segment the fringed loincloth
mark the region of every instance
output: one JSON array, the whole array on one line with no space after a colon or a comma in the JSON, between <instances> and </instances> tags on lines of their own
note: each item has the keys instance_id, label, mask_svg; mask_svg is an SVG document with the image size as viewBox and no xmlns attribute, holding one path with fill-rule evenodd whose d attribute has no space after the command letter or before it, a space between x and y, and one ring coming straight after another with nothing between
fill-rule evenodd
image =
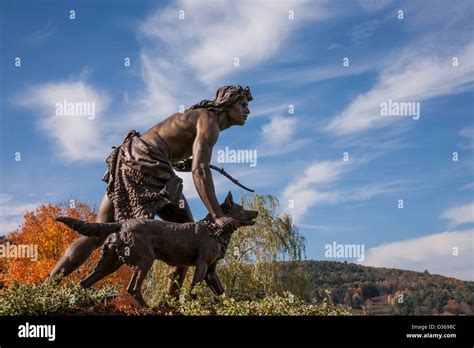
<instances>
[{"instance_id":1,"label":"fringed loincloth","mask_svg":"<svg viewBox=\"0 0 474 348\"><path fill-rule=\"evenodd\" d=\"M168 204L178 205L182 192L182 180L174 172L169 158L168 149L153 150L144 142L140 138L140 134L135 131L130 131L126 136L122 145L113 149L107 160L108 167L102 179L108 183L106 192L114 207L114 220L118 222L136 218L153 219L164 206Z\"/></svg>"}]
</instances>

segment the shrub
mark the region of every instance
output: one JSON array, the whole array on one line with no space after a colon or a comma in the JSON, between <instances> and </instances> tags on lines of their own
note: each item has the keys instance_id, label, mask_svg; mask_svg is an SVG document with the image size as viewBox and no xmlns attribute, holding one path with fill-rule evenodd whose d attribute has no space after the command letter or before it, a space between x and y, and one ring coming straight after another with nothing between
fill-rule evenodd
<instances>
[{"instance_id":1,"label":"shrub","mask_svg":"<svg viewBox=\"0 0 474 348\"><path fill-rule=\"evenodd\" d=\"M189 295L181 296L179 301L172 299L168 299L169 305L176 308L179 313L193 316L210 315L233 316L321 316L344 315L350 315L350 311L348 307L333 304L328 293L325 299L319 304L314 300L310 303L302 300L287 291L282 295L276 294L268 295L262 298L255 297L251 297L241 294L235 294L231 296L224 295L219 297L211 295L202 285L194 288L193 293L196 297L193 301Z\"/></svg>"},{"instance_id":2,"label":"shrub","mask_svg":"<svg viewBox=\"0 0 474 348\"><path fill-rule=\"evenodd\" d=\"M118 286L106 285L98 289L85 289L68 281L61 285L55 285L61 279L57 277L44 283L38 283L34 284L13 282L10 287L1 289L0 292L0 315L31 315L62 314L71 312L79 308L86 308L103 302L106 299L118 295Z\"/></svg>"}]
</instances>

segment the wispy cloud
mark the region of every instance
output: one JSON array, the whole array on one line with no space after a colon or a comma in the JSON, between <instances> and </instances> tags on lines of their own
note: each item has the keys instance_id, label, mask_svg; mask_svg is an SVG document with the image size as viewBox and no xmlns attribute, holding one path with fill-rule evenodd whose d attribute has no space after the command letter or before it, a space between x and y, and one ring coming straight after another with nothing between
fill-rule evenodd
<instances>
[{"instance_id":1,"label":"wispy cloud","mask_svg":"<svg viewBox=\"0 0 474 348\"><path fill-rule=\"evenodd\" d=\"M52 36L53 35L57 32L57 26L53 24L51 18L50 19L49 17L47 25L42 28L36 31L31 34L30 35L29 39L33 41L41 41Z\"/></svg>"},{"instance_id":2,"label":"wispy cloud","mask_svg":"<svg viewBox=\"0 0 474 348\"><path fill-rule=\"evenodd\" d=\"M199 199L199 195L195 187L192 176L192 173L188 172L178 172L176 173L183 181L183 193L187 200L192 200ZM227 179L221 176L216 172L212 172L213 181L216 192L221 192L225 189Z\"/></svg>"},{"instance_id":3,"label":"wispy cloud","mask_svg":"<svg viewBox=\"0 0 474 348\"><path fill-rule=\"evenodd\" d=\"M394 268L412 270L422 272L426 269L433 274L439 274L465 280L474 280L474 262L472 256L474 253L474 229L467 230L444 232L413 239L388 243L375 247L369 249L364 260L363 264L368 266Z\"/></svg>"},{"instance_id":4,"label":"wispy cloud","mask_svg":"<svg viewBox=\"0 0 474 348\"><path fill-rule=\"evenodd\" d=\"M271 84L279 83L290 84L293 86L299 86L326 80L348 77L348 76L357 75L371 71L377 70L378 64L376 60L376 63L354 65L349 68L343 67L341 63L321 66L307 66L300 68L282 69L271 76L265 77L260 80L260 82Z\"/></svg>"},{"instance_id":5,"label":"wispy cloud","mask_svg":"<svg viewBox=\"0 0 474 348\"><path fill-rule=\"evenodd\" d=\"M295 221L299 222L306 213L313 205L326 203L333 204L338 202L340 198L339 192L333 191L324 191L316 186L319 184L327 184L338 180L344 171L348 169L349 163L341 161L326 161L315 163L305 169L303 176L299 176L287 185L283 191L283 197L285 201L292 202L291 213Z\"/></svg>"},{"instance_id":6,"label":"wispy cloud","mask_svg":"<svg viewBox=\"0 0 474 348\"><path fill-rule=\"evenodd\" d=\"M271 121L262 127L262 135L265 141L271 144L278 144L285 143L291 139L292 139L295 133L297 124L297 119L294 117L280 117L276 116L272 117Z\"/></svg>"},{"instance_id":7,"label":"wispy cloud","mask_svg":"<svg viewBox=\"0 0 474 348\"><path fill-rule=\"evenodd\" d=\"M380 105L390 99L401 102L423 102L434 97L459 93L471 88L474 81L474 42L449 55L437 56L419 55L414 47L407 48L391 65L387 65L380 75L377 84L369 91L358 96L339 114L332 119L326 127L327 131L337 135L343 135L361 132L374 128L384 127L400 119L396 117L383 117L380 113ZM453 67L452 62L452 56L458 57L459 66ZM406 118L401 118L406 122Z\"/></svg>"},{"instance_id":8,"label":"wispy cloud","mask_svg":"<svg viewBox=\"0 0 474 348\"><path fill-rule=\"evenodd\" d=\"M16 230L18 228L19 228L23 220L23 216L26 211L31 211L37 208L41 203L38 202L34 203L19 203L14 201L14 195L6 194L0 194L0 235L5 235Z\"/></svg>"},{"instance_id":9,"label":"wispy cloud","mask_svg":"<svg viewBox=\"0 0 474 348\"><path fill-rule=\"evenodd\" d=\"M296 222L300 223L309 210L315 205L328 204L339 204L353 202L365 201L380 195L412 189L413 184L406 180L397 179L387 180L380 182L372 182L367 184L354 186L340 186L340 181L347 174L372 160L373 156L366 156L358 159L353 158L347 162L341 160L316 162L306 168L303 175L299 175L284 188L282 196L285 202L292 202L293 207L289 210Z\"/></svg>"},{"instance_id":10,"label":"wispy cloud","mask_svg":"<svg viewBox=\"0 0 474 348\"><path fill-rule=\"evenodd\" d=\"M267 103L260 101L257 107L252 106L250 117L252 118L259 117L271 117L277 115L281 115L289 112L288 111L289 103L275 103L275 99ZM258 102L254 101L252 102Z\"/></svg>"},{"instance_id":11,"label":"wispy cloud","mask_svg":"<svg viewBox=\"0 0 474 348\"><path fill-rule=\"evenodd\" d=\"M158 39L166 45L166 50L179 64L184 65L195 71L197 77L206 84L214 84L222 77L238 71L248 69L274 55L293 31L307 19L324 18L326 14L324 3L316 3L310 4L298 1L273 2L244 0L237 3L181 0L175 4L157 12L148 18L140 28L142 33L148 37ZM289 10L295 11L298 20L293 22L289 18ZM235 58L239 59L240 67L236 68L233 63ZM179 11L183 11L184 19L178 19ZM178 25L181 30L175 30ZM311 6L311 11L306 10Z\"/></svg>"},{"instance_id":12,"label":"wispy cloud","mask_svg":"<svg viewBox=\"0 0 474 348\"><path fill-rule=\"evenodd\" d=\"M140 52L141 78L144 84L144 89L135 101L126 96L132 108L124 111L124 119L136 128L149 127L151 122L157 122L178 111L181 105L187 107L203 99L210 99L217 86L229 83L229 77L253 69L279 52L283 43L302 25L310 20L327 17L326 3L306 3L294 0L282 2L254 1L247 0L236 3L205 1L180 0L156 11L146 18L138 28L142 45ZM270 110L267 106L251 115L253 117L276 111L275 106ZM296 12L297 20L293 21L288 18L290 9ZM239 58L239 66L234 66L234 58Z\"/></svg>"},{"instance_id":13,"label":"wispy cloud","mask_svg":"<svg viewBox=\"0 0 474 348\"><path fill-rule=\"evenodd\" d=\"M113 124L103 114L112 102L109 95L88 83L82 78L75 81L60 81L32 86L25 95L21 95L22 104L40 112L38 123L41 129L54 139L60 155L71 160L103 160L109 146L103 146L100 140L119 130L123 132L121 120L126 120L127 124L138 129L147 127L178 111L181 105L186 107L202 99L211 97L218 83L223 84L225 78L232 74L251 69L278 52L282 43L301 25L311 19L326 17L325 4L311 4L295 1L272 3L265 1L245 1L233 4L223 2L182 0L159 9L144 20L138 29L141 38L140 61L140 77L143 82L143 89L134 93L132 97L126 93L126 106ZM54 105L65 99L76 101L92 101L96 103L97 118L93 121L78 117L61 119L54 116ZM54 26L49 22L47 27L34 35L38 37L52 34ZM296 12L298 20L291 22L288 16L291 9ZM235 57L239 58L240 67L233 66ZM179 18L180 10L184 11L184 20ZM308 6L319 11L307 11Z\"/></svg>"},{"instance_id":14,"label":"wispy cloud","mask_svg":"<svg viewBox=\"0 0 474 348\"><path fill-rule=\"evenodd\" d=\"M461 190L474 190L474 182L471 182L467 184L462 187L461 186Z\"/></svg>"},{"instance_id":15,"label":"wispy cloud","mask_svg":"<svg viewBox=\"0 0 474 348\"><path fill-rule=\"evenodd\" d=\"M357 2L360 7L369 12L375 12L380 10L386 7L395 1L393 0L358 0Z\"/></svg>"},{"instance_id":16,"label":"wispy cloud","mask_svg":"<svg viewBox=\"0 0 474 348\"><path fill-rule=\"evenodd\" d=\"M126 98L127 107L123 112L121 119L126 120L127 124L138 129L143 128L147 128L156 123L164 119L171 114L178 112L181 105L188 107L192 95L200 95L197 90L195 82L184 69L184 67L170 59L165 58L161 52L156 50L155 44L148 44L143 47L140 52L140 78L143 84L143 88L138 94L136 98L131 98L127 93Z\"/></svg>"},{"instance_id":17,"label":"wispy cloud","mask_svg":"<svg viewBox=\"0 0 474 348\"><path fill-rule=\"evenodd\" d=\"M450 225L454 227L460 225L468 223L474 223L474 202L471 203L457 206L449 209L442 213L441 218L449 220Z\"/></svg>"},{"instance_id":18,"label":"wispy cloud","mask_svg":"<svg viewBox=\"0 0 474 348\"><path fill-rule=\"evenodd\" d=\"M462 128L459 134L462 138L463 142L459 145L461 149L474 149L474 127L468 127Z\"/></svg>"},{"instance_id":19,"label":"wispy cloud","mask_svg":"<svg viewBox=\"0 0 474 348\"><path fill-rule=\"evenodd\" d=\"M280 116L273 116L268 123L264 124L261 130L261 142L257 145L259 157L282 155L295 151L305 146L310 142L310 138L297 138L298 129L301 124L302 120L294 116L288 116L284 117Z\"/></svg>"},{"instance_id":20,"label":"wispy cloud","mask_svg":"<svg viewBox=\"0 0 474 348\"><path fill-rule=\"evenodd\" d=\"M14 196L10 194L0 194L0 204L3 204L11 200Z\"/></svg>"},{"instance_id":21,"label":"wispy cloud","mask_svg":"<svg viewBox=\"0 0 474 348\"><path fill-rule=\"evenodd\" d=\"M359 45L369 39L374 33L377 28L381 25L381 21L378 19L374 19L362 23L355 26L353 30L350 33L350 37L353 44Z\"/></svg>"}]
</instances>

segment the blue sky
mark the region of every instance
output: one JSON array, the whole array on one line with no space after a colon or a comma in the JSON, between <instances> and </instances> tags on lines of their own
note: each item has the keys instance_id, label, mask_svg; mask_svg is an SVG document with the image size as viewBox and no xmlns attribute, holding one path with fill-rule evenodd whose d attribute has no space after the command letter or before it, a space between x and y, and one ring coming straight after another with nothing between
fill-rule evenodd
<instances>
[{"instance_id":1,"label":"blue sky","mask_svg":"<svg viewBox=\"0 0 474 348\"><path fill-rule=\"evenodd\" d=\"M252 91L251 114L245 127L233 127L222 133L214 150L214 162L260 193L277 195L283 211L290 212L307 242L307 258L325 259L325 244L361 244L366 248L363 264L417 270L474 280L474 124L473 120L474 60L474 2L466 1L376 1L166 1L101 1L1 1L1 73L0 234L17 229L24 211L48 202L64 202L72 198L98 205L106 187L101 180L110 146L118 145L129 128L143 132L167 116L204 99L210 99L220 85L231 84L249 85ZM64 100L95 102L96 112L93 120L83 116L63 117L55 115L55 104ZM217 150L226 148L258 151L258 164L254 168L247 163L216 163ZM389 101L420 104L420 118L380 115L381 104ZM185 191L196 219L207 214L188 175L184 175ZM220 201L230 189L237 198L242 191L224 178L213 174ZM15 57L21 58L21 67L15 67ZM124 67L124 58L129 56L131 65ZM459 161L452 161L452 153L458 152ZM343 152L349 153L349 161L343 161ZM15 161L16 152L21 152L21 161ZM342 65L344 57L349 58L349 66ZM70 10L74 10L76 19L70 19ZM290 104L294 106L294 115L288 112ZM405 207L396 206L401 198ZM240 66L233 66L237 56Z\"/></svg>"}]
</instances>

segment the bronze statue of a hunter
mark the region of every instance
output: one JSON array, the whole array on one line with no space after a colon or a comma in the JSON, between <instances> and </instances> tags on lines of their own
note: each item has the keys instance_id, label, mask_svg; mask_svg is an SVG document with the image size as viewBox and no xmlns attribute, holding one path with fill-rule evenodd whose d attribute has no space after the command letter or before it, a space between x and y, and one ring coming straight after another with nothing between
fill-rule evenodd
<instances>
[{"instance_id":1,"label":"bronze statue of a hunter","mask_svg":"<svg viewBox=\"0 0 474 348\"><path fill-rule=\"evenodd\" d=\"M108 184L98 211L96 222L122 222L126 220L139 218L152 219L157 215L164 221L183 223L195 221L182 191L182 181L175 173L173 168L179 171L191 171L195 187L216 226L221 229L237 229L238 223L234 218L224 215L216 196L211 170L211 154L221 131L235 125L244 125L250 112L247 104L253 99L249 88L238 86L223 86L217 90L213 100L203 100L181 113L175 113L157 124L142 135L135 131L129 131L121 145L113 149L107 160L108 167L102 179ZM50 277L61 273L66 276L75 270L87 260L93 251L104 243L105 238L81 236L71 244L51 272ZM171 275L167 290L168 294L175 296L183 283L188 267L170 267Z\"/></svg>"}]
</instances>

